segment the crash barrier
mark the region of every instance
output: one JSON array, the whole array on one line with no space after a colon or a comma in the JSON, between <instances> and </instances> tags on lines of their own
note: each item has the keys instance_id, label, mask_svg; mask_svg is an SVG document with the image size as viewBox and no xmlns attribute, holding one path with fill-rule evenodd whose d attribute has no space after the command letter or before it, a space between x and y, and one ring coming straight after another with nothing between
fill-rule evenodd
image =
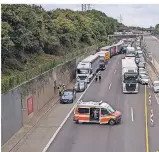
<instances>
[{"instance_id":1,"label":"crash barrier","mask_svg":"<svg viewBox=\"0 0 159 152\"><path fill-rule=\"evenodd\" d=\"M153 127L154 125L154 116L152 108L150 111L150 126Z\"/></svg>"},{"instance_id":2,"label":"crash barrier","mask_svg":"<svg viewBox=\"0 0 159 152\"><path fill-rule=\"evenodd\" d=\"M148 102L149 100L149 105L153 105L152 104L151 94L149 92L149 98Z\"/></svg>"},{"instance_id":3,"label":"crash barrier","mask_svg":"<svg viewBox=\"0 0 159 152\"><path fill-rule=\"evenodd\" d=\"M144 46L144 52L143 50L144 54L143 52L146 62L150 65L157 76L159 79L159 72L155 67L153 63L153 57L152 60L150 58L147 52L147 48L145 44Z\"/></svg>"}]
</instances>

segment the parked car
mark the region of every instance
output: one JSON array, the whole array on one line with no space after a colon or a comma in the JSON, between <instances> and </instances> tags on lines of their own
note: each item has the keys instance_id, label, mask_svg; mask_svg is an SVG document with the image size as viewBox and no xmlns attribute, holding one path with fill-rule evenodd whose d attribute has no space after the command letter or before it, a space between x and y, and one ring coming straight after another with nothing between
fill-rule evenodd
<instances>
[{"instance_id":1,"label":"parked car","mask_svg":"<svg viewBox=\"0 0 159 152\"><path fill-rule=\"evenodd\" d=\"M80 92L85 91L85 90L87 87L87 83L85 82L79 82L81 81L75 83L75 87L74 87L76 91L76 92Z\"/></svg>"},{"instance_id":2,"label":"parked car","mask_svg":"<svg viewBox=\"0 0 159 152\"><path fill-rule=\"evenodd\" d=\"M139 74L139 75L138 79L141 84L148 84L150 80L148 75L144 74Z\"/></svg>"},{"instance_id":3,"label":"parked car","mask_svg":"<svg viewBox=\"0 0 159 152\"><path fill-rule=\"evenodd\" d=\"M76 98L76 91L73 89L66 89L60 97L60 103L73 103L73 102Z\"/></svg>"},{"instance_id":4,"label":"parked car","mask_svg":"<svg viewBox=\"0 0 159 152\"><path fill-rule=\"evenodd\" d=\"M159 81L155 81L152 83L152 87L155 93L159 93Z\"/></svg>"}]
</instances>

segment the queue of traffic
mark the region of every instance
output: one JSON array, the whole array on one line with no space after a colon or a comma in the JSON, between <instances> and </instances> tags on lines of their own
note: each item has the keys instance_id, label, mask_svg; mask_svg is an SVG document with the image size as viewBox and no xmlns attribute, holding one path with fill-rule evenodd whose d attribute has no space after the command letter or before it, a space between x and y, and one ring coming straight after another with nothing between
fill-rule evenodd
<instances>
[{"instance_id":1,"label":"queue of traffic","mask_svg":"<svg viewBox=\"0 0 159 152\"><path fill-rule=\"evenodd\" d=\"M78 63L76 73L76 81L79 82L83 81L89 83L90 83L93 78L98 70L105 70L106 68L107 63L108 63L110 58L111 58L115 55L120 54L122 51L123 46L124 42L122 41L121 41L116 44L114 44L111 46L107 46L100 48L99 52L93 55L91 55L84 59L80 62Z\"/></svg>"},{"instance_id":2,"label":"queue of traffic","mask_svg":"<svg viewBox=\"0 0 159 152\"><path fill-rule=\"evenodd\" d=\"M128 46L127 49L124 60L123 58L122 61L122 79L123 93L138 93L139 91L139 83L143 84L144 85L149 83L149 77L147 72L145 68L146 63L144 58L143 51L140 46L141 44L140 39L137 39L135 42L135 46L133 47Z\"/></svg>"},{"instance_id":3,"label":"queue of traffic","mask_svg":"<svg viewBox=\"0 0 159 152\"><path fill-rule=\"evenodd\" d=\"M127 42L129 42L127 45L123 40L111 46L107 46L100 48L100 50L94 54L87 57L80 62L78 64L76 70L76 81L75 86L73 90L65 90L61 97L61 103L73 103L73 99L74 101L76 97L76 92L80 92L84 91L87 87L87 84L91 82L95 75L97 79L97 73L106 69L106 67L109 61L114 55L121 54L125 54L125 58L123 59L122 60L122 75L123 93L138 93L139 91L139 72L143 72L143 70L141 64L144 60L142 58L142 52L139 46L135 49L132 45L133 40ZM115 109L107 103L105 102L84 101L80 101L75 107L74 109L74 113L73 120L77 123L83 122L104 124L115 125L116 123L120 123L122 115L119 111Z\"/></svg>"}]
</instances>

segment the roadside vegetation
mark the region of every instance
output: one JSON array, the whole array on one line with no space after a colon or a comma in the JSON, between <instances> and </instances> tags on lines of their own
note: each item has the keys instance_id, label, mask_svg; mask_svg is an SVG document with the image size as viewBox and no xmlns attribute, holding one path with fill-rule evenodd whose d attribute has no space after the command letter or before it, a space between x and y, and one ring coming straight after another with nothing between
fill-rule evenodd
<instances>
[{"instance_id":1,"label":"roadside vegetation","mask_svg":"<svg viewBox=\"0 0 159 152\"><path fill-rule=\"evenodd\" d=\"M156 24L155 29L159 30L159 24Z\"/></svg>"},{"instance_id":2,"label":"roadside vegetation","mask_svg":"<svg viewBox=\"0 0 159 152\"><path fill-rule=\"evenodd\" d=\"M59 56L62 56L77 48L78 49L86 47L103 42L106 43L107 41L107 35L111 34L115 31L115 27L119 27L119 23L115 19L108 17L103 13L99 11L93 10L85 12L59 9L54 10L50 11L45 11L41 6L33 5L2 5L2 30L1 34L2 38L2 75L9 75L15 74L20 71L25 71L37 65L42 64Z\"/></svg>"}]
</instances>

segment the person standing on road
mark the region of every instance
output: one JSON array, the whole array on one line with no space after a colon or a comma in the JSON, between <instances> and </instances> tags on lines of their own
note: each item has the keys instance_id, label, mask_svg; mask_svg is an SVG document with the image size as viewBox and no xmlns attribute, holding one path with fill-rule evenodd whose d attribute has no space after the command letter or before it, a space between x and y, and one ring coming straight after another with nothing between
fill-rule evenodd
<instances>
[{"instance_id":1,"label":"person standing on road","mask_svg":"<svg viewBox=\"0 0 159 152\"><path fill-rule=\"evenodd\" d=\"M65 85L63 83L62 88L62 94L65 90Z\"/></svg>"},{"instance_id":2,"label":"person standing on road","mask_svg":"<svg viewBox=\"0 0 159 152\"><path fill-rule=\"evenodd\" d=\"M58 88L59 92L59 96L61 96L62 92L62 85L59 85Z\"/></svg>"}]
</instances>

